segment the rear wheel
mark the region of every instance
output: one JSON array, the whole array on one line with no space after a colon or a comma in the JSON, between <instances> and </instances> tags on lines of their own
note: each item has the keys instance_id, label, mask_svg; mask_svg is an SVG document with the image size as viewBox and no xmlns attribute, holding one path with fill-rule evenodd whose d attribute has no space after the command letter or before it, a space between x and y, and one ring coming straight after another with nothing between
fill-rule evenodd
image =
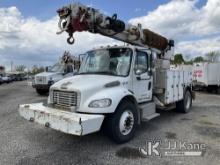
<instances>
[{"instance_id":1,"label":"rear wheel","mask_svg":"<svg viewBox=\"0 0 220 165\"><path fill-rule=\"evenodd\" d=\"M42 89L36 89L36 92L40 95L47 95L48 94L48 90Z\"/></svg>"},{"instance_id":2,"label":"rear wheel","mask_svg":"<svg viewBox=\"0 0 220 165\"><path fill-rule=\"evenodd\" d=\"M184 113L188 113L189 112L192 105L192 96L189 90L187 90L184 95L184 96L183 100L180 101L176 103L176 107L177 111Z\"/></svg>"},{"instance_id":3,"label":"rear wheel","mask_svg":"<svg viewBox=\"0 0 220 165\"><path fill-rule=\"evenodd\" d=\"M115 113L108 116L106 123L107 125L106 130L108 133L110 138L117 143L123 143L128 141L132 139L134 136L136 130L138 118L138 116L136 108L133 103L132 103L128 101L123 101L117 108Z\"/></svg>"},{"instance_id":4,"label":"rear wheel","mask_svg":"<svg viewBox=\"0 0 220 165\"><path fill-rule=\"evenodd\" d=\"M217 94L220 94L220 87L218 87L217 92Z\"/></svg>"}]
</instances>

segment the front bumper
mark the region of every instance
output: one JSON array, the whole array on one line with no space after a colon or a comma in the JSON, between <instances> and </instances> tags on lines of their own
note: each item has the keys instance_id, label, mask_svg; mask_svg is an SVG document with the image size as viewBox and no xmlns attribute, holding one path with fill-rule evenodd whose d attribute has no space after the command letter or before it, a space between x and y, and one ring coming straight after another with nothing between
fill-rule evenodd
<instances>
[{"instance_id":1,"label":"front bumper","mask_svg":"<svg viewBox=\"0 0 220 165\"><path fill-rule=\"evenodd\" d=\"M197 81L193 81L193 87L206 87L207 85L205 83Z\"/></svg>"},{"instance_id":2,"label":"front bumper","mask_svg":"<svg viewBox=\"0 0 220 165\"><path fill-rule=\"evenodd\" d=\"M32 82L32 87L38 89L40 89L49 90L50 86L54 84L54 81L49 81L48 84L34 84L36 83Z\"/></svg>"},{"instance_id":3,"label":"front bumper","mask_svg":"<svg viewBox=\"0 0 220 165\"><path fill-rule=\"evenodd\" d=\"M69 134L77 135L80 136L95 132L100 130L102 123L104 119L104 115L83 114L73 112L69 112L60 110L57 109L44 106L43 103L33 103L35 104L31 104L19 105L19 112L21 116L30 121L38 123L62 132Z\"/></svg>"},{"instance_id":4,"label":"front bumper","mask_svg":"<svg viewBox=\"0 0 220 165\"><path fill-rule=\"evenodd\" d=\"M49 89L51 85L45 84L32 84L33 89L34 88L39 89L49 90Z\"/></svg>"}]
</instances>

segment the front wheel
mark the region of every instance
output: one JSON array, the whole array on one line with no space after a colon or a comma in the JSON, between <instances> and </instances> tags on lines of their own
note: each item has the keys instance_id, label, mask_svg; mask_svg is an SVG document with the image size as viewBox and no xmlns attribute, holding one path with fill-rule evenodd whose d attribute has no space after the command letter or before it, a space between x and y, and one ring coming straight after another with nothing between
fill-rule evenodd
<instances>
[{"instance_id":1,"label":"front wheel","mask_svg":"<svg viewBox=\"0 0 220 165\"><path fill-rule=\"evenodd\" d=\"M189 90L187 90L184 95L184 96L183 100L180 101L176 103L176 107L177 111L184 113L188 113L190 111L192 104L192 96Z\"/></svg>"},{"instance_id":2,"label":"front wheel","mask_svg":"<svg viewBox=\"0 0 220 165\"><path fill-rule=\"evenodd\" d=\"M134 136L136 129L138 121L138 115L137 110L134 104L128 101L124 101L120 103L114 114L111 114L107 119L107 128L106 128L110 138L117 143L124 143L132 139Z\"/></svg>"}]
</instances>

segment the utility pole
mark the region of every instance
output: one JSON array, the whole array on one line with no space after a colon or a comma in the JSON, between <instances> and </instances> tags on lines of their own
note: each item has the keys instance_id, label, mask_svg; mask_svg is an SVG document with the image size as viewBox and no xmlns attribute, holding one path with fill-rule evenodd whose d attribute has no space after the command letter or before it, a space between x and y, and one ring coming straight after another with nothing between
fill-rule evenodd
<instances>
[{"instance_id":1,"label":"utility pole","mask_svg":"<svg viewBox=\"0 0 220 165\"><path fill-rule=\"evenodd\" d=\"M13 61L11 61L11 73L13 69Z\"/></svg>"}]
</instances>

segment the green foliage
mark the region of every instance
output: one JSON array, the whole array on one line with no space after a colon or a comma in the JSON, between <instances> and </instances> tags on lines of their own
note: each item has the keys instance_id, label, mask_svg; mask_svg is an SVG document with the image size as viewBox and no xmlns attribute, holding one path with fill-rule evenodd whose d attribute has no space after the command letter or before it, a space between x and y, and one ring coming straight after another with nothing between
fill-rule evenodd
<instances>
[{"instance_id":1,"label":"green foliage","mask_svg":"<svg viewBox=\"0 0 220 165\"><path fill-rule=\"evenodd\" d=\"M16 71L20 72L24 72L24 71L26 68L26 66L24 65L19 65L16 67Z\"/></svg>"},{"instance_id":2,"label":"green foliage","mask_svg":"<svg viewBox=\"0 0 220 165\"><path fill-rule=\"evenodd\" d=\"M197 63L200 62L204 62L205 61L203 57L201 56L197 56L199 57L195 57L193 61L193 62Z\"/></svg>"},{"instance_id":3,"label":"green foliage","mask_svg":"<svg viewBox=\"0 0 220 165\"><path fill-rule=\"evenodd\" d=\"M208 53L204 56L206 57L200 56L198 56L193 59L185 60L184 59L182 54L177 54L174 56L174 60L171 60L171 64L176 65L184 64L187 65L192 65L193 63L204 62L215 62L219 61L220 57L220 52L216 51L213 51Z\"/></svg>"},{"instance_id":4,"label":"green foliage","mask_svg":"<svg viewBox=\"0 0 220 165\"><path fill-rule=\"evenodd\" d=\"M183 64L188 65L193 65L193 60L188 60L190 61L185 61L185 63Z\"/></svg>"},{"instance_id":5,"label":"green foliage","mask_svg":"<svg viewBox=\"0 0 220 165\"><path fill-rule=\"evenodd\" d=\"M176 54L174 57L174 61L173 59L172 64L183 64L185 62L183 58L183 55L181 54Z\"/></svg>"},{"instance_id":6,"label":"green foliage","mask_svg":"<svg viewBox=\"0 0 220 165\"><path fill-rule=\"evenodd\" d=\"M215 62L219 61L220 53L220 52L214 51L212 51L208 53L204 56L206 56L206 60L210 62Z\"/></svg>"},{"instance_id":7,"label":"green foliage","mask_svg":"<svg viewBox=\"0 0 220 165\"><path fill-rule=\"evenodd\" d=\"M44 70L44 67L39 67L35 65L32 67L31 73L34 75L39 73L44 72L45 68Z\"/></svg>"}]
</instances>

